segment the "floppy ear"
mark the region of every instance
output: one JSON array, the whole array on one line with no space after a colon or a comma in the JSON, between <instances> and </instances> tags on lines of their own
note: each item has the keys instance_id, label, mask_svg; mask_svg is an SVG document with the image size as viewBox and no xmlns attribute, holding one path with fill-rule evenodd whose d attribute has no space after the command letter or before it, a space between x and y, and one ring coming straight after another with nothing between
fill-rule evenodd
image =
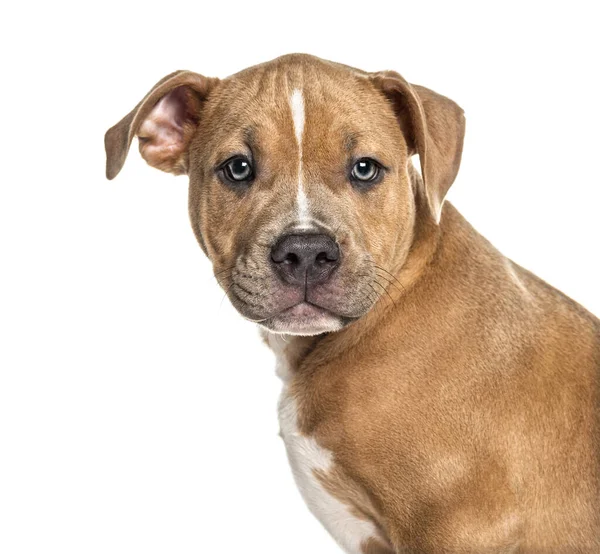
<instances>
[{"instance_id":1,"label":"floppy ear","mask_svg":"<svg viewBox=\"0 0 600 554\"><path fill-rule=\"evenodd\" d=\"M419 153L422 177L428 205L436 223L439 223L443 201L458 172L461 159L465 129L465 117L462 109L453 101L424 87L412 85L396 72L384 71L373 75L374 82L392 102L398 119L406 138L411 154Z\"/></svg>"},{"instance_id":2,"label":"floppy ear","mask_svg":"<svg viewBox=\"0 0 600 554\"><path fill-rule=\"evenodd\" d=\"M188 166L187 148L196 130L202 103L219 79L209 78L190 71L177 71L165 77L155 85L136 107L118 123L105 133L106 165L106 177L112 180L121 170L125 162L133 137L138 135L140 153L149 165L174 174L182 174L187 172Z\"/></svg>"}]
</instances>

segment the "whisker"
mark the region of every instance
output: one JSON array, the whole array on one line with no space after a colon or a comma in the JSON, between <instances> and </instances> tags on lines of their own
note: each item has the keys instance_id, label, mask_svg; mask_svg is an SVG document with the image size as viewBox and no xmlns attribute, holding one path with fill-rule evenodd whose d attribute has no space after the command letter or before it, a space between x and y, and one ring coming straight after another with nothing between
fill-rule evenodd
<instances>
[{"instance_id":1,"label":"whisker","mask_svg":"<svg viewBox=\"0 0 600 554\"><path fill-rule=\"evenodd\" d=\"M373 290L369 291L368 290L358 299L357 300L358 305L362 305L366 302L369 302L372 306L373 302L373 294L376 293L372 287L370 288Z\"/></svg>"},{"instance_id":2,"label":"whisker","mask_svg":"<svg viewBox=\"0 0 600 554\"><path fill-rule=\"evenodd\" d=\"M227 288L221 300L219 307L219 312L220 312L223 302L228 294L229 290L231 289L234 284L234 281L232 281L232 282Z\"/></svg>"},{"instance_id":3,"label":"whisker","mask_svg":"<svg viewBox=\"0 0 600 554\"><path fill-rule=\"evenodd\" d=\"M381 297L381 295L375 290L371 284L372 283L368 283L370 288L372 289L372 293L371 294L370 299L373 305L374 305L378 315L379 315L379 302L378 302ZM372 295L374 295L374 300L372 296Z\"/></svg>"},{"instance_id":4,"label":"whisker","mask_svg":"<svg viewBox=\"0 0 600 554\"><path fill-rule=\"evenodd\" d=\"M392 303L395 307L396 304L394 300L389 292L387 288L382 285L375 279L374 282L376 284L382 288L385 292L392 302Z\"/></svg>"},{"instance_id":5,"label":"whisker","mask_svg":"<svg viewBox=\"0 0 600 554\"><path fill-rule=\"evenodd\" d=\"M377 301L380 299L380 295L376 292L375 293L375 297L374 304L377 315L380 316L379 302Z\"/></svg>"},{"instance_id":6,"label":"whisker","mask_svg":"<svg viewBox=\"0 0 600 554\"><path fill-rule=\"evenodd\" d=\"M387 270L385 268L375 265L374 266L375 268L385 272L388 275L400 285L404 291L405 293L406 291L406 290L402 283L399 280L399 279Z\"/></svg>"},{"instance_id":7,"label":"whisker","mask_svg":"<svg viewBox=\"0 0 600 554\"><path fill-rule=\"evenodd\" d=\"M396 289L397 290L402 293L406 291L404 290L406 289L402 290L391 280L384 275L378 274L377 275L378 277L383 279L391 285L395 287Z\"/></svg>"},{"instance_id":8,"label":"whisker","mask_svg":"<svg viewBox=\"0 0 600 554\"><path fill-rule=\"evenodd\" d=\"M213 276L208 279L216 279L218 282L218 276L228 271L233 271L231 270L235 269L235 265L230 267L219 271L212 275Z\"/></svg>"},{"instance_id":9,"label":"whisker","mask_svg":"<svg viewBox=\"0 0 600 554\"><path fill-rule=\"evenodd\" d=\"M222 279L224 280L228 279L232 281L231 282L229 285L227 285L226 281L224 284L221 279L216 279L218 283L222 288L226 288L226 286L229 286L233 285L234 280L232 276L224 276Z\"/></svg>"}]
</instances>

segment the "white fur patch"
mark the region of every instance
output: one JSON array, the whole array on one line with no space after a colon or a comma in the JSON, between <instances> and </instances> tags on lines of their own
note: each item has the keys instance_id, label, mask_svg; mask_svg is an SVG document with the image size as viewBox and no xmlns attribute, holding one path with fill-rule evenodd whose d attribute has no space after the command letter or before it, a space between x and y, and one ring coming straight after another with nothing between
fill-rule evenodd
<instances>
[{"instance_id":1,"label":"white fur patch","mask_svg":"<svg viewBox=\"0 0 600 554\"><path fill-rule=\"evenodd\" d=\"M298 218L301 226L308 226L311 220L310 215L308 200L301 181L300 180L297 196ZM300 165L300 171L302 170L301 163Z\"/></svg>"},{"instance_id":2,"label":"white fur patch","mask_svg":"<svg viewBox=\"0 0 600 554\"><path fill-rule=\"evenodd\" d=\"M302 144L305 122L305 104L303 94L300 89L294 89L290 97L290 105L294 127L295 134L299 151L298 175L297 210L297 215L300 227L305 226L309 226L311 221L308 199L305 192L303 182L303 155Z\"/></svg>"},{"instance_id":3,"label":"white fur patch","mask_svg":"<svg viewBox=\"0 0 600 554\"><path fill-rule=\"evenodd\" d=\"M288 383L292 376L285 352L286 348L289 344L290 338L284 335L275 333L265 328L260 328L261 335L275 354L276 364L276 374L284 383Z\"/></svg>"},{"instance_id":4,"label":"white fur patch","mask_svg":"<svg viewBox=\"0 0 600 554\"><path fill-rule=\"evenodd\" d=\"M303 94L300 89L294 89L291 96L290 101L295 132L297 141L301 151L302 140L305 121L305 110Z\"/></svg>"},{"instance_id":5,"label":"white fur patch","mask_svg":"<svg viewBox=\"0 0 600 554\"><path fill-rule=\"evenodd\" d=\"M294 478L302 496L310 510L347 554L362 554L361 545L370 538L378 535L376 528L371 522L355 517L347 506L328 493L314 474L314 470L329 472L334 466L333 454L328 450L321 447L313 438L304 435L298 430L296 401L289 393L289 384L293 376L285 354L288 343L284 336L266 333L266 339L276 355L277 363L277 373L284 383L279 403L279 420L281 432Z\"/></svg>"},{"instance_id":6,"label":"white fur patch","mask_svg":"<svg viewBox=\"0 0 600 554\"><path fill-rule=\"evenodd\" d=\"M377 530L371 522L356 517L350 512L349 508L327 492L314 474L314 470L329 472L334 465L332 452L321 447L313 438L305 436L299 432L297 424L297 409L295 400L288 392L287 386L284 386L280 399L279 410L279 419L282 437L284 441L295 481L308 507L343 550L349 554L363 554L361 545L370 538L378 536Z\"/></svg>"}]
</instances>

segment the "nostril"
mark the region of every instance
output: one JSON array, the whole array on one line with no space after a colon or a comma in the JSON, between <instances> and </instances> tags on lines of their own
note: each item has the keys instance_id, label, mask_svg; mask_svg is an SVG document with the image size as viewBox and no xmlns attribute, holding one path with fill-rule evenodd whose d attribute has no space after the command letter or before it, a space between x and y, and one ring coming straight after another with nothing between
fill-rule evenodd
<instances>
[{"instance_id":1,"label":"nostril","mask_svg":"<svg viewBox=\"0 0 600 554\"><path fill-rule=\"evenodd\" d=\"M320 252L316 257L315 259L316 263L322 265L330 262L334 262L338 259L331 256L326 252Z\"/></svg>"},{"instance_id":2,"label":"nostril","mask_svg":"<svg viewBox=\"0 0 600 554\"><path fill-rule=\"evenodd\" d=\"M296 265L300 263L300 261L298 255L291 252L287 254L283 260L283 263L292 265Z\"/></svg>"}]
</instances>

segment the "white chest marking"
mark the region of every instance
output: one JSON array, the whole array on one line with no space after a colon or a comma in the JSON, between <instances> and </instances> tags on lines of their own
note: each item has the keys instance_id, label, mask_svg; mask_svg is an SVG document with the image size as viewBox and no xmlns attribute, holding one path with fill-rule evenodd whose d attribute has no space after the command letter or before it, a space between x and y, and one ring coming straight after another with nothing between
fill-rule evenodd
<instances>
[{"instance_id":1,"label":"white chest marking","mask_svg":"<svg viewBox=\"0 0 600 554\"><path fill-rule=\"evenodd\" d=\"M297 215L300 227L305 226L309 226L311 220L308 199L305 192L303 182L303 155L302 144L305 121L305 106L303 94L300 89L294 89L289 100L297 143L299 151L298 174L298 187L296 203L297 203Z\"/></svg>"},{"instance_id":2,"label":"white chest marking","mask_svg":"<svg viewBox=\"0 0 600 554\"><path fill-rule=\"evenodd\" d=\"M284 354L285 348L284 337L272 334L267 338L277 357L277 372L284 384L279 403L279 419L281 434L285 444L290 465L297 485L303 498L310 510L347 554L364 554L360 546L370 538L378 536L378 532L372 523L354 516L346 505L339 501L326 490L314 474L314 470L320 470L327 473L334 467L333 455L330 451L320 446L313 438L304 435L298 430L296 401L289 393L289 382L292 376Z\"/></svg>"}]
</instances>

